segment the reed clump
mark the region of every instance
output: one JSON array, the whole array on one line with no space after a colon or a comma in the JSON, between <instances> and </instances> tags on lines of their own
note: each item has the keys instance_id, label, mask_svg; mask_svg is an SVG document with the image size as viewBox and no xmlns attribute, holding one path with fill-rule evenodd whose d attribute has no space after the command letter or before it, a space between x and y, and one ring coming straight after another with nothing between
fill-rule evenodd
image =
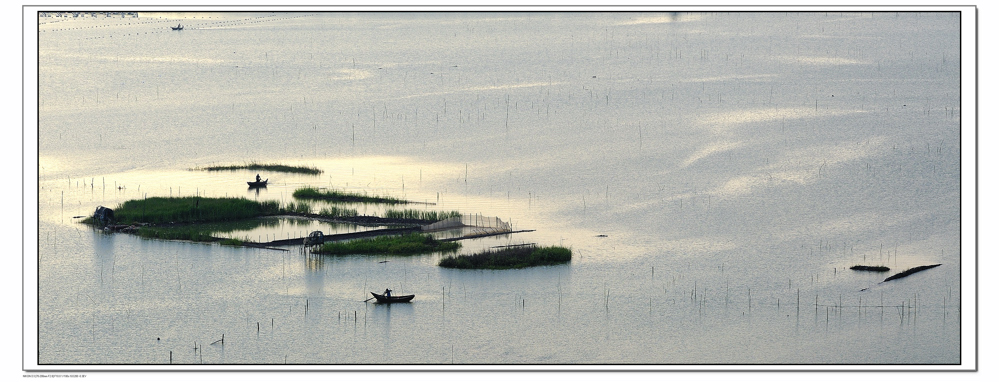
<instances>
[{"instance_id":1,"label":"reed clump","mask_svg":"<svg viewBox=\"0 0 999 382\"><path fill-rule=\"evenodd\" d=\"M289 202L284 209L285 212L297 213L302 214L311 214L312 212L311 206L307 203L301 203Z\"/></svg>"},{"instance_id":2,"label":"reed clump","mask_svg":"<svg viewBox=\"0 0 999 382\"><path fill-rule=\"evenodd\" d=\"M369 203L392 204L399 204L408 203L408 201L391 197L375 196L328 189L320 189L312 187L306 187L295 190L292 196L298 199L319 200L331 202L354 203Z\"/></svg>"},{"instance_id":3,"label":"reed clump","mask_svg":"<svg viewBox=\"0 0 999 382\"><path fill-rule=\"evenodd\" d=\"M245 219L268 215L272 215L280 212L279 203L275 201L267 201L261 202L235 197L214 198L195 196L188 197L153 197L126 201L114 209L116 222L120 224L143 223L159 224L170 223L218 222Z\"/></svg>"},{"instance_id":4,"label":"reed clump","mask_svg":"<svg viewBox=\"0 0 999 382\"><path fill-rule=\"evenodd\" d=\"M229 171L244 170L267 171L273 172L296 173L316 175L320 174L324 171L314 167L302 166L293 166L274 163L264 163L250 162L240 165L218 166L213 166L196 168L196 170L211 171Z\"/></svg>"},{"instance_id":5,"label":"reed clump","mask_svg":"<svg viewBox=\"0 0 999 382\"><path fill-rule=\"evenodd\" d=\"M563 264L569 262L572 256L570 249L558 246L539 246L528 246L507 248L493 251L489 250L475 254L446 257L440 260L439 266L448 268L465 269L510 269Z\"/></svg>"},{"instance_id":6,"label":"reed clump","mask_svg":"<svg viewBox=\"0 0 999 382\"><path fill-rule=\"evenodd\" d=\"M233 238L228 238L220 241L221 246L222 245L235 246L242 246L244 245L244 241L239 239Z\"/></svg>"},{"instance_id":7,"label":"reed clump","mask_svg":"<svg viewBox=\"0 0 999 382\"><path fill-rule=\"evenodd\" d=\"M331 255L374 254L406 255L442 251L453 251L460 248L460 244L456 242L442 242L435 239L430 235L413 233L399 236L384 236L341 242L331 242L323 244L315 253L319 253Z\"/></svg>"},{"instance_id":8,"label":"reed clump","mask_svg":"<svg viewBox=\"0 0 999 382\"><path fill-rule=\"evenodd\" d=\"M355 217L359 215L356 209L342 208L334 206L326 206L321 209L317 214L324 217L336 218L345 217Z\"/></svg>"},{"instance_id":9,"label":"reed clump","mask_svg":"<svg viewBox=\"0 0 999 382\"><path fill-rule=\"evenodd\" d=\"M410 219L430 221L439 221L455 217L460 217L461 213L457 211L431 211L421 210L408 209L404 210L387 210L383 213L385 218L396 219Z\"/></svg>"}]
</instances>

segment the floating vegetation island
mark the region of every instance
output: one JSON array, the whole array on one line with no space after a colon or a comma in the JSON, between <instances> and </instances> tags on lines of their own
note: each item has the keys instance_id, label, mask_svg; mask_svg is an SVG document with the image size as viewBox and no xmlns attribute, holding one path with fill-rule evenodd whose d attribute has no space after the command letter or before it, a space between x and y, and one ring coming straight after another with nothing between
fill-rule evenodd
<instances>
[{"instance_id":1,"label":"floating vegetation island","mask_svg":"<svg viewBox=\"0 0 999 382\"><path fill-rule=\"evenodd\" d=\"M569 262L572 256L570 249L558 246L540 247L531 245L525 246L512 247L494 251L487 251L469 255L463 255L443 258L439 263L440 267L463 269L510 269L563 264Z\"/></svg>"},{"instance_id":2,"label":"floating vegetation island","mask_svg":"<svg viewBox=\"0 0 999 382\"><path fill-rule=\"evenodd\" d=\"M259 202L240 197L192 197L152 197L127 201L114 209L115 223L122 224L145 223L154 224L219 222L245 219L281 213L281 209L277 201L269 201ZM96 223L92 217L82 222L91 224Z\"/></svg>"},{"instance_id":3,"label":"floating vegetation island","mask_svg":"<svg viewBox=\"0 0 999 382\"><path fill-rule=\"evenodd\" d=\"M316 175L320 174L324 171L314 167L302 166L292 166L274 163L266 164L251 162L243 165L215 166L203 167L195 168L195 170L212 171L227 171L246 170L269 171L273 172L296 173Z\"/></svg>"},{"instance_id":4,"label":"floating vegetation island","mask_svg":"<svg viewBox=\"0 0 999 382\"><path fill-rule=\"evenodd\" d=\"M356 203L402 204L411 202L391 197L376 196L326 189L320 189L312 187L306 187L295 190L292 195L295 199L318 200L331 202Z\"/></svg>"}]
</instances>

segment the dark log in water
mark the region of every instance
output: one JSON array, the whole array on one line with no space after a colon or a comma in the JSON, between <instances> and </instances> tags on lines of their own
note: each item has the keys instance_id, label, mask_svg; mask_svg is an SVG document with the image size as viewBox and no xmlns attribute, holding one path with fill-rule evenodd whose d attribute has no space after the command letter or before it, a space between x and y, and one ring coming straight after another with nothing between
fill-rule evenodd
<instances>
[{"instance_id":1,"label":"dark log in water","mask_svg":"<svg viewBox=\"0 0 999 382\"><path fill-rule=\"evenodd\" d=\"M909 269L891 276L885 279L884 282L905 277L918 272L939 266L942 264L935 264L929 265L921 266Z\"/></svg>"},{"instance_id":2,"label":"dark log in water","mask_svg":"<svg viewBox=\"0 0 999 382\"><path fill-rule=\"evenodd\" d=\"M883 266L870 266L857 265L850 267L851 270L862 271L885 272L889 271L891 269L890 268Z\"/></svg>"}]
</instances>

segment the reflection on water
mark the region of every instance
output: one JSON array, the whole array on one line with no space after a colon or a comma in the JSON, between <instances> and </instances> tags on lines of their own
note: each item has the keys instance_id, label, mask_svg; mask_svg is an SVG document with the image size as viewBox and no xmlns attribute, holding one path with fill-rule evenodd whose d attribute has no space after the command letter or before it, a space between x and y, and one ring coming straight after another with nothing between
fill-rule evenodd
<instances>
[{"instance_id":1,"label":"reflection on water","mask_svg":"<svg viewBox=\"0 0 999 382\"><path fill-rule=\"evenodd\" d=\"M362 226L354 224L328 221L297 217L265 217L232 222L201 224L195 226L212 232L213 236L240 239L247 239L251 241L260 242L296 238L303 238L313 231L321 231L327 235L346 233L361 232L385 227Z\"/></svg>"}]
</instances>

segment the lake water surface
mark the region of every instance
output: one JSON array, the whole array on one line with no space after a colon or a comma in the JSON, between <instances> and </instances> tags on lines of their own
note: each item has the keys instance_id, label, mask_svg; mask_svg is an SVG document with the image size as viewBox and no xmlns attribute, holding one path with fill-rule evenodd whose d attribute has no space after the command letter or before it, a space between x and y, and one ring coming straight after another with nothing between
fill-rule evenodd
<instances>
[{"instance_id":1,"label":"lake water surface","mask_svg":"<svg viewBox=\"0 0 999 382\"><path fill-rule=\"evenodd\" d=\"M38 17L37 363L42 366L186 365L329 365L371 368L378 364L446 368L453 364L505 366L536 365L662 367L681 365L779 366L960 365L969 361L966 289L971 264L962 263L961 186L961 17L957 12L775 13L141 13L136 17ZM156 196L241 196L287 204L296 187L330 187L428 202L416 208L495 216L529 232L462 242L465 254L498 245L529 243L572 247L574 259L567 265L503 271L450 270L436 266L441 254L387 258L383 256L316 257L303 253L149 239L98 232L74 218L133 199ZM323 169L321 176L261 172L273 185L256 193L245 187L256 171L204 172L192 168L253 161L306 165ZM275 238L301 237L311 231L352 232L366 227L277 220L233 235ZM896 271L939 262L942 266L883 284L886 275L851 271L853 265L887 265ZM418 296L412 303L383 306L364 302L369 292L387 289ZM357 205L360 214L379 214L381 207Z\"/></svg>"}]
</instances>

